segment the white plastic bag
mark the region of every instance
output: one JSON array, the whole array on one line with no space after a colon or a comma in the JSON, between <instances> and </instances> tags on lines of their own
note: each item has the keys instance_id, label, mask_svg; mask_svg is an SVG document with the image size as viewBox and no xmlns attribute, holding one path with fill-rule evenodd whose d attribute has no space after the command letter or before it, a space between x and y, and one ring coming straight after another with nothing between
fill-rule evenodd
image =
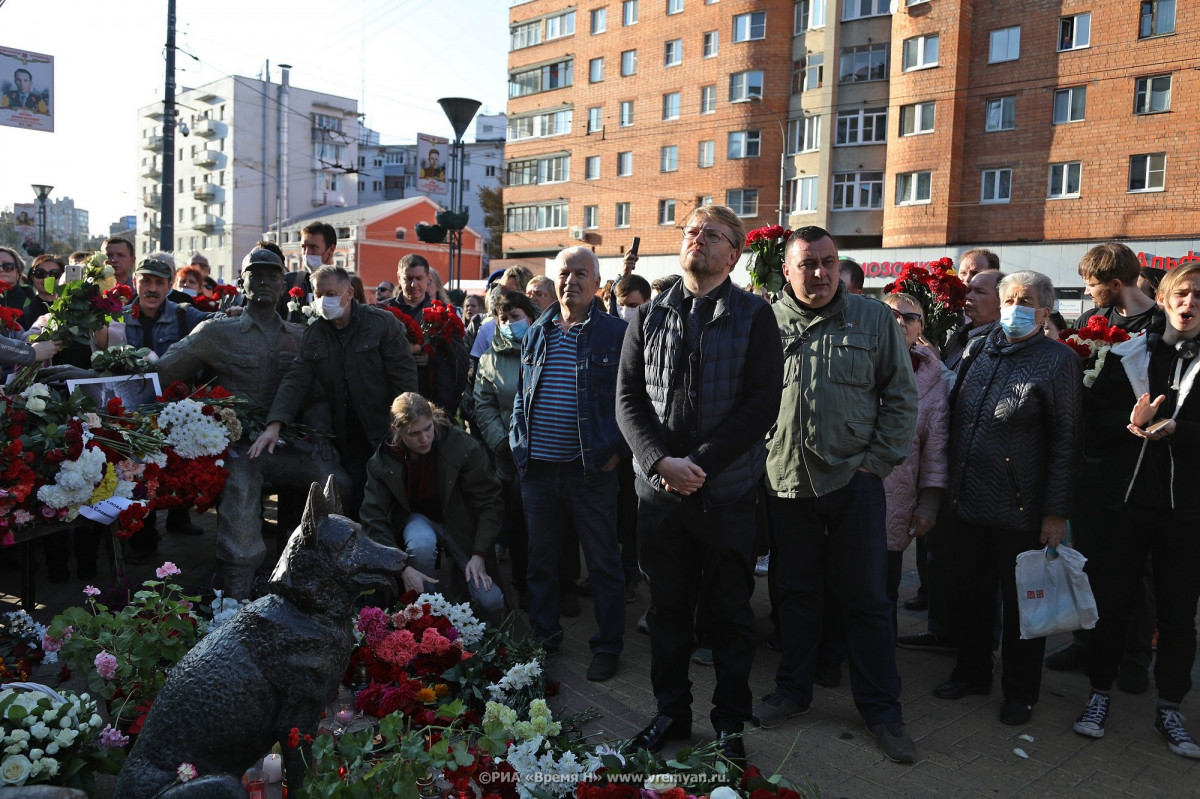
<instances>
[{"instance_id":1,"label":"white plastic bag","mask_svg":"<svg viewBox=\"0 0 1200 799\"><path fill-rule=\"evenodd\" d=\"M1087 560L1080 552L1061 544L1055 549L1048 548L1024 552L1017 556L1015 567L1016 589L1019 608L1021 639L1030 639L1062 632L1093 628L1098 620L1097 606L1084 567Z\"/></svg>"}]
</instances>

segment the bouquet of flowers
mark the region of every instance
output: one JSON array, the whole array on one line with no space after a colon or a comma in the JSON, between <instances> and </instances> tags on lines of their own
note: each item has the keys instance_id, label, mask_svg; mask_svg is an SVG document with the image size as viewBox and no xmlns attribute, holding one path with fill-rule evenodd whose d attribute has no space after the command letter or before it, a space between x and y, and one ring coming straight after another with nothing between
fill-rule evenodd
<instances>
[{"instance_id":1,"label":"bouquet of flowers","mask_svg":"<svg viewBox=\"0 0 1200 799\"><path fill-rule=\"evenodd\" d=\"M455 309L439 300L433 300L431 306L423 311L421 325L424 341L423 353L430 354L442 343L465 338L465 328Z\"/></svg>"},{"instance_id":2,"label":"bouquet of flowers","mask_svg":"<svg viewBox=\"0 0 1200 799\"><path fill-rule=\"evenodd\" d=\"M404 327L407 340L410 344L423 345L425 338L424 332L421 325L415 321L412 317L405 313L395 306L388 305L383 307L383 309L393 314L401 323Z\"/></svg>"},{"instance_id":3,"label":"bouquet of flowers","mask_svg":"<svg viewBox=\"0 0 1200 799\"><path fill-rule=\"evenodd\" d=\"M4 613L3 620L0 624L0 684L28 679L34 667L47 658L41 647L41 640L46 628L32 619L24 610Z\"/></svg>"},{"instance_id":4,"label":"bouquet of flowers","mask_svg":"<svg viewBox=\"0 0 1200 799\"><path fill-rule=\"evenodd\" d=\"M18 331L22 329L19 321L23 315L23 310L19 308L13 308L0 306L0 325L5 329L11 331ZM6 293L9 287L8 284L0 284L0 296Z\"/></svg>"},{"instance_id":5,"label":"bouquet of flowers","mask_svg":"<svg viewBox=\"0 0 1200 799\"><path fill-rule=\"evenodd\" d=\"M1109 350L1116 344L1131 339L1130 333L1110 324L1103 316L1095 315L1088 319L1086 326L1079 330L1064 330L1059 332L1059 340L1077 353L1084 361L1083 383L1085 387L1091 387L1099 373Z\"/></svg>"},{"instance_id":6,"label":"bouquet of flowers","mask_svg":"<svg viewBox=\"0 0 1200 799\"><path fill-rule=\"evenodd\" d=\"M317 314L317 307L307 302L307 295L303 288L299 286L295 286L288 291L289 300L286 305L289 313L301 312L305 319L305 324L310 325L316 322L320 318Z\"/></svg>"},{"instance_id":7,"label":"bouquet of flowers","mask_svg":"<svg viewBox=\"0 0 1200 799\"><path fill-rule=\"evenodd\" d=\"M959 321L959 313L965 304L966 286L955 273L953 260L944 257L935 262L923 266L915 263L905 263L896 281L885 287L885 293L905 293L911 295L921 303L925 319L925 338L940 346L945 340L946 333Z\"/></svg>"},{"instance_id":8,"label":"bouquet of flowers","mask_svg":"<svg viewBox=\"0 0 1200 799\"><path fill-rule=\"evenodd\" d=\"M134 375L143 374L154 371L154 363L158 357L149 347L135 348L129 345L118 345L94 352L91 357L91 366L93 370L102 375Z\"/></svg>"},{"instance_id":9,"label":"bouquet of flowers","mask_svg":"<svg viewBox=\"0 0 1200 799\"><path fill-rule=\"evenodd\" d=\"M18 787L37 784L59 785L83 790L90 795L95 789L93 772L116 774L123 760L122 747L129 741L120 732L103 723L95 702L87 694L77 695L72 692L57 693L42 686L21 683L0 691L0 785Z\"/></svg>"},{"instance_id":10,"label":"bouquet of flowers","mask_svg":"<svg viewBox=\"0 0 1200 799\"><path fill-rule=\"evenodd\" d=\"M752 284L757 289L774 293L780 291L784 284L783 266L785 249L793 231L777 225L773 225L752 230L747 234L745 244L752 250L752 258L748 269Z\"/></svg>"},{"instance_id":11,"label":"bouquet of flowers","mask_svg":"<svg viewBox=\"0 0 1200 799\"><path fill-rule=\"evenodd\" d=\"M232 301L239 293L236 286L229 284L217 284L214 288L212 295L200 294L195 299L195 307L199 310L206 312L224 311L231 305Z\"/></svg>"}]
</instances>

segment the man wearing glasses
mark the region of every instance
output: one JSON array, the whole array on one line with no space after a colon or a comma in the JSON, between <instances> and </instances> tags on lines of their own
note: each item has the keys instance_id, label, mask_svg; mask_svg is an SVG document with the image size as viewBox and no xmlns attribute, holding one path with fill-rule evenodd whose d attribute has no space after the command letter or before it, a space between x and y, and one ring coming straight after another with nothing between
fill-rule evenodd
<instances>
[{"instance_id":1,"label":"man wearing glasses","mask_svg":"<svg viewBox=\"0 0 1200 799\"><path fill-rule=\"evenodd\" d=\"M773 691L754 710L755 721L763 728L775 727L810 710L821 633L824 586L831 585L846 618L845 630L854 702L888 759L906 764L916 761L916 747L905 731L899 699L901 685L896 666L891 602L886 595L887 549L883 479L907 457L912 447L918 397L905 339L887 305L848 292L840 280L837 244L826 230L812 225L795 231L786 246L784 264L785 288L779 302L773 306L785 357L782 402L770 442L766 468L767 508L770 521L772 566L778 566L778 613L783 650Z\"/></svg>"},{"instance_id":2,"label":"man wearing glasses","mask_svg":"<svg viewBox=\"0 0 1200 799\"><path fill-rule=\"evenodd\" d=\"M714 629L713 648L716 681L710 717L727 758L745 767L745 748L738 734L751 716L752 696L748 682L756 646L754 617L749 601L753 580L756 490L768 455L764 438L778 412L782 379L781 345L770 307L756 295L734 286L729 274L738 261L745 238L742 222L728 207L705 205L694 210L685 224L680 252L683 279L639 308L630 319L623 344L617 387L617 421L634 454L641 565L650 582L651 679L658 707L654 718L633 740L632 746L658 752L668 740L691 738L692 702L688 669L693 647L694 616L698 594L705 595Z\"/></svg>"},{"instance_id":3,"label":"man wearing glasses","mask_svg":"<svg viewBox=\"0 0 1200 799\"><path fill-rule=\"evenodd\" d=\"M380 304L394 298L395 286L387 281L382 281L377 286L375 290L375 300L376 304Z\"/></svg>"}]
</instances>

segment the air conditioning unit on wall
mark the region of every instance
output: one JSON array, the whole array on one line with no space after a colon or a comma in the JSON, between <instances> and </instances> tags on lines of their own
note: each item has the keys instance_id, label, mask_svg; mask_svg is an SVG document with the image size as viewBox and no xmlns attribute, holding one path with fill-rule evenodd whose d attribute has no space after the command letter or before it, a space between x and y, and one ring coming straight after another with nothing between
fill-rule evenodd
<instances>
[{"instance_id":1,"label":"air conditioning unit on wall","mask_svg":"<svg viewBox=\"0 0 1200 799\"><path fill-rule=\"evenodd\" d=\"M586 235L582 227L570 227L570 236L572 239L582 241L586 239Z\"/></svg>"}]
</instances>

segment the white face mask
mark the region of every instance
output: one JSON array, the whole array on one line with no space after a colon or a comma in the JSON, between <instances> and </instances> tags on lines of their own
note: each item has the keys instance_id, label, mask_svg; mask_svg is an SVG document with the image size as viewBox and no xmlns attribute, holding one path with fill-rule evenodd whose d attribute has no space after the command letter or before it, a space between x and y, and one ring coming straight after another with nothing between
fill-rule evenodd
<instances>
[{"instance_id":1,"label":"white face mask","mask_svg":"<svg viewBox=\"0 0 1200 799\"><path fill-rule=\"evenodd\" d=\"M636 315L638 308L634 307L620 306L618 310L620 318L628 323L633 321Z\"/></svg>"},{"instance_id":2,"label":"white face mask","mask_svg":"<svg viewBox=\"0 0 1200 799\"><path fill-rule=\"evenodd\" d=\"M343 314L345 309L341 304L341 296L325 296L320 298L320 304L318 307L319 314L324 318L330 321L334 321L340 318Z\"/></svg>"},{"instance_id":3,"label":"white face mask","mask_svg":"<svg viewBox=\"0 0 1200 799\"><path fill-rule=\"evenodd\" d=\"M198 294L197 290L189 288L184 287L179 289L181 292L186 294L192 297L196 297Z\"/></svg>"},{"instance_id":4,"label":"white face mask","mask_svg":"<svg viewBox=\"0 0 1200 799\"><path fill-rule=\"evenodd\" d=\"M305 256L306 264L308 268L314 270L319 268L323 265L321 256L309 254Z\"/></svg>"}]
</instances>

